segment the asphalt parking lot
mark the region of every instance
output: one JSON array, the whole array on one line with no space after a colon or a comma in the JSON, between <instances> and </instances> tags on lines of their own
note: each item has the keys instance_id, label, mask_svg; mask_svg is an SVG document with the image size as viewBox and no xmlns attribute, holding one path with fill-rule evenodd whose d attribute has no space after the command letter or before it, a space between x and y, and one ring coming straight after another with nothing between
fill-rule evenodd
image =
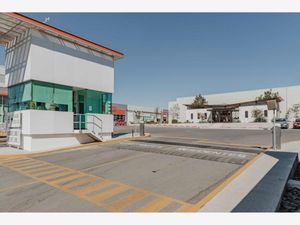
<instances>
[{"instance_id":1,"label":"asphalt parking lot","mask_svg":"<svg viewBox=\"0 0 300 225\"><path fill-rule=\"evenodd\" d=\"M142 139L95 145L67 151L10 159L0 159L0 211L5 212L140 212L154 212L197 211L201 206L202 199L216 187L264 149L251 142L256 138L249 135L249 142L236 143L225 138L230 134L236 137L242 134L237 131L233 133L224 130L218 134L222 142L228 141L228 145L216 143L204 143L205 139L199 140L195 131L187 128L186 131L150 130L152 137ZM206 133L201 131L198 135L202 137ZM263 136L259 132L257 136L264 140ZM124 127L115 132L124 132ZM266 141L259 144L268 144ZM249 143L253 146L245 146Z\"/></svg>"}]
</instances>

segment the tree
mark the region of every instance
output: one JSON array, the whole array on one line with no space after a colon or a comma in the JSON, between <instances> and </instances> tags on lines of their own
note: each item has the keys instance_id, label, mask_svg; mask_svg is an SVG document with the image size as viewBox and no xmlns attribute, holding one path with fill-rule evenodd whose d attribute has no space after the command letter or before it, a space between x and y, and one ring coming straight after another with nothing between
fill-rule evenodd
<instances>
[{"instance_id":1,"label":"tree","mask_svg":"<svg viewBox=\"0 0 300 225\"><path fill-rule=\"evenodd\" d=\"M173 119L175 122L175 120L177 121L179 117L180 108L178 104L176 104L171 107L169 112L171 116L173 122Z\"/></svg>"},{"instance_id":2,"label":"tree","mask_svg":"<svg viewBox=\"0 0 300 225\"><path fill-rule=\"evenodd\" d=\"M200 108L207 104L207 102L205 98L206 97L204 97L200 94L196 96L193 102L190 107L193 108Z\"/></svg>"},{"instance_id":3,"label":"tree","mask_svg":"<svg viewBox=\"0 0 300 225\"><path fill-rule=\"evenodd\" d=\"M264 122L268 121L264 118L263 111L259 109L255 109L252 111L252 115L255 119L254 120L254 122Z\"/></svg>"},{"instance_id":4,"label":"tree","mask_svg":"<svg viewBox=\"0 0 300 225\"><path fill-rule=\"evenodd\" d=\"M274 99L278 99L280 97L278 92L272 92L272 89L269 90L264 92L265 93L261 95L256 98L256 100L263 100L265 101Z\"/></svg>"},{"instance_id":5,"label":"tree","mask_svg":"<svg viewBox=\"0 0 300 225\"><path fill-rule=\"evenodd\" d=\"M288 110L286 114L287 117L290 118L299 118L300 116L300 104L296 104L294 105L290 108Z\"/></svg>"}]
</instances>

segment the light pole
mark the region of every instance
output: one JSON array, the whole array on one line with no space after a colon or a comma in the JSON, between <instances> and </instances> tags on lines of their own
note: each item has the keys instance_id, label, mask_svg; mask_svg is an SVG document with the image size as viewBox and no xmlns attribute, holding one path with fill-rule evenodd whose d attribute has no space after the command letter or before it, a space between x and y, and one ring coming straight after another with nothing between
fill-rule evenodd
<instances>
[{"instance_id":1,"label":"light pole","mask_svg":"<svg viewBox=\"0 0 300 225\"><path fill-rule=\"evenodd\" d=\"M277 110L273 109L273 149L276 150L276 128L275 130L276 126L275 121L276 115L275 111Z\"/></svg>"},{"instance_id":2,"label":"light pole","mask_svg":"<svg viewBox=\"0 0 300 225\"><path fill-rule=\"evenodd\" d=\"M274 150L278 149L276 147L276 122L275 124L276 116L276 112L278 109L278 104L276 98L274 101L274 99L272 100L268 100L267 102L267 106L268 110L273 110L273 135L272 142L273 148Z\"/></svg>"}]
</instances>

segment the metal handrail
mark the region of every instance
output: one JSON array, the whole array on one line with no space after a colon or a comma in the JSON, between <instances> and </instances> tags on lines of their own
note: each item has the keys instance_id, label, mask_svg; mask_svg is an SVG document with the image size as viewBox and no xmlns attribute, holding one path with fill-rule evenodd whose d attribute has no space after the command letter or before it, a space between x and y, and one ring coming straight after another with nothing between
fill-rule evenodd
<instances>
[{"instance_id":1,"label":"metal handrail","mask_svg":"<svg viewBox=\"0 0 300 225\"><path fill-rule=\"evenodd\" d=\"M74 114L74 117L79 116L79 120L74 119L74 127L75 129L75 124L79 124L79 130L87 129L87 127L83 128L82 125L82 123L87 124L92 124L93 126L92 132L95 133L95 127L97 127L102 133L103 120L96 116L97 115L86 113L88 114ZM87 121L86 120L89 117L89 116L93 118L93 122ZM99 124L95 122L95 118L100 122L100 126ZM82 121L82 117L85 117L85 119L84 121Z\"/></svg>"}]
</instances>

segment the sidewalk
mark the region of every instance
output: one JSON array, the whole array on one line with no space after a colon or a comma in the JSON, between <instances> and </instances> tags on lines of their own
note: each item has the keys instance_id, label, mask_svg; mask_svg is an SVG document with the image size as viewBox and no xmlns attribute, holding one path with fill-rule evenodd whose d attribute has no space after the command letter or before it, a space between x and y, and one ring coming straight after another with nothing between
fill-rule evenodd
<instances>
[{"instance_id":1,"label":"sidewalk","mask_svg":"<svg viewBox=\"0 0 300 225\"><path fill-rule=\"evenodd\" d=\"M258 130L265 129L269 129L272 127L272 123L179 123L177 124L146 124L146 126L166 127L181 128L189 128L208 129L254 129Z\"/></svg>"},{"instance_id":2,"label":"sidewalk","mask_svg":"<svg viewBox=\"0 0 300 225\"><path fill-rule=\"evenodd\" d=\"M282 145L282 150L276 151L271 150L260 155L252 162L250 166L243 171L200 209L199 212L275 212L278 208L286 184L292 171L298 163L300 154L300 141L296 141L294 142L286 143Z\"/></svg>"},{"instance_id":3,"label":"sidewalk","mask_svg":"<svg viewBox=\"0 0 300 225\"><path fill-rule=\"evenodd\" d=\"M298 158L300 158L300 141L292 141L294 142L290 142L282 144L282 151L289 152L293 152L298 153Z\"/></svg>"},{"instance_id":4,"label":"sidewalk","mask_svg":"<svg viewBox=\"0 0 300 225\"><path fill-rule=\"evenodd\" d=\"M17 147L12 147L6 146L2 144L2 146L0 146L0 157L2 156L6 157L7 156L19 155L34 154L52 152L61 151L65 150L69 150L87 147L91 145L104 144L108 144L117 141L129 140L137 138L141 138L146 137L150 135L149 133L146 133L145 136L139 136L139 133L134 133L132 137L132 133L124 133L122 134L114 135L114 137L110 140L109 140L102 142L93 142L85 144L78 145L76 146L72 146L64 148L59 149L55 149L40 151L31 151L15 148Z\"/></svg>"}]
</instances>

